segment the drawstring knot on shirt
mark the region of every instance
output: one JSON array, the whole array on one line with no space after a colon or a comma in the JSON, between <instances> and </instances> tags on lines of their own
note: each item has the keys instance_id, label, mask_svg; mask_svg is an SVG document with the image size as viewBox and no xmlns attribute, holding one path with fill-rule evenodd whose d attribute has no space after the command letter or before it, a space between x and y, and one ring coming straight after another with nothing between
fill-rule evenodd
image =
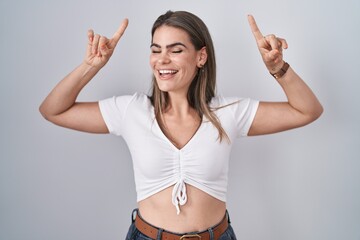
<instances>
[{"instance_id":1,"label":"drawstring knot on shirt","mask_svg":"<svg viewBox=\"0 0 360 240\"><path fill-rule=\"evenodd\" d=\"M173 205L175 205L177 211L177 215L179 215L180 211L180 206L178 205L183 205L187 202L186 185L183 179L180 179L174 186L172 193L172 201Z\"/></svg>"}]
</instances>

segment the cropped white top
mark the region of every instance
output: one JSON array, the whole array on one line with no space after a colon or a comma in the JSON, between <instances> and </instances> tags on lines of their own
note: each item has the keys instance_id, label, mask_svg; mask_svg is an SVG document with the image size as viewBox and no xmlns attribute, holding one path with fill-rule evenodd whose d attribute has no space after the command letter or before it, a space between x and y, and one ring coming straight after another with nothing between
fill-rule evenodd
<instances>
[{"instance_id":1,"label":"cropped white top","mask_svg":"<svg viewBox=\"0 0 360 240\"><path fill-rule=\"evenodd\" d=\"M238 137L246 136L250 127L258 107L258 101L249 99L216 97L212 99L210 106L214 108L225 106L214 111L231 141L230 144L225 140L220 143L218 139L218 131L208 120L204 118L198 130L187 144L181 149L176 148L164 134L156 121L153 107L147 95L139 93L129 96L122 96L106 99L99 102L101 113L110 133L124 137L132 156L137 198L138 202L147 198L173 185L172 200L179 215L180 209L179 205L183 205L187 202L186 183L191 185L222 201L226 202L229 158L233 140Z\"/></svg>"}]
</instances>

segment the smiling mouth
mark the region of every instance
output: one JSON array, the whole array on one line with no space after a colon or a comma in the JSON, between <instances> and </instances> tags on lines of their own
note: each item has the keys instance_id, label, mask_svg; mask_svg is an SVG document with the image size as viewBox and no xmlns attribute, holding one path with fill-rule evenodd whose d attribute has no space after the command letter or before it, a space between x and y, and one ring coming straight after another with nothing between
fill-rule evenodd
<instances>
[{"instance_id":1,"label":"smiling mouth","mask_svg":"<svg viewBox=\"0 0 360 240\"><path fill-rule=\"evenodd\" d=\"M158 71L161 77L162 76L168 76L176 74L178 71L176 70L160 70Z\"/></svg>"}]
</instances>

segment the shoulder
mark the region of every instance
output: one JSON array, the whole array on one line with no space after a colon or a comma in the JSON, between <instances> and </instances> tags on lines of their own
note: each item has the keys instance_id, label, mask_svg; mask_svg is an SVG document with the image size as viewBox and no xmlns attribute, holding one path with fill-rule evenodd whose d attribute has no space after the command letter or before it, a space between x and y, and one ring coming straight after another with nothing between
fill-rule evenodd
<instances>
[{"instance_id":1,"label":"shoulder","mask_svg":"<svg viewBox=\"0 0 360 240\"><path fill-rule=\"evenodd\" d=\"M236 108L240 106L245 106L257 102L257 100L254 100L250 98L238 97L225 97L221 95L217 95L213 97L209 104L209 105L211 108L215 108L234 107Z\"/></svg>"},{"instance_id":2,"label":"shoulder","mask_svg":"<svg viewBox=\"0 0 360 240\"><path fill-rule=\"evenodd\" d=\"M144 102L149 101L149 97L144 93L140 92L136 92L131 95L126 95L114 96L113 98L120 100L123 100L133 102Z\"/></svg>"},{"instance_id":3,"label":"shoulder","mask_svg":"<svg viewBox=\"0 0 360 240\"><path fill-rule=\"evenodd\" d=\"M149 97L145 94L140 92L135 92L134 94L130 95L123 95L115 96L105 99L104 99L99 102L112 102L117 105L121 105L138 104L144 103L146 104L150 102L150 101Z\"/></svg>"},{"instance_id":4,"label":"shoulder","mask_svg":"<svg viewBox=\"0 0 360 240\"><path fill-rule=\"evenodd\" d=\"M104 112L112 112L116 111L121 112L123 116L125 113L129 108L134 109L144 109L144 108L148 109L151 107L151 103L149 98L146 94L138 92L135 93L131 95L125 95L115 96L105 99L99 101L99 106L101 111Z\"/></svg>"},{"instance_id":5,"label":"shoulder","mask_svg":"<svg viewBox=\"0 0 360 240\"><path fill-rule=\"evenodd\" d=\"M137 92L130 96L130 104L136 106L149 108L152 104L151 103L150 97L146 94L141 92Z\"/></svg>"},{"instance_id":6,"label":"shoulder","mask_svg":"<svg viewBox=\"0 0 360 240\"><path fill-rule=\"evenodd\" d=\"M209 105L212 111L216 112L218 116L226 114L230 114L236 118L241 118L245 116L248 116L253 117L257 111L259 103L259 102L260 101L249 98L239 97L233 97L215 96Z\"/></svg>"}]
</instances>

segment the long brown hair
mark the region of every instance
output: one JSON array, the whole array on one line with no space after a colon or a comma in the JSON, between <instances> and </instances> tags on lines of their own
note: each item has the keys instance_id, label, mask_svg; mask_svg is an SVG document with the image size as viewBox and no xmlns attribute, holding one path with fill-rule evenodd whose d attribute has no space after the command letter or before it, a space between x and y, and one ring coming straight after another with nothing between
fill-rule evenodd
<instances>
[{"instance_id":1,"label":"long brown hair","mask_svg":"<svg viewBox=\"0 0 360 240\"><path fill-rule=\"evenodd\" d=\"M224 138L229 139L219 120L213 111L209 106L211 99L215 96L216 84L216 68L215 53L211 36L206 25L204 23L200 18L193 14L185 11L177 11L175 12L169 11L157 18L153 25L151 33L153 38L156 29L164 25L181 29L188 33L190 39L196 50L199 50L206 46L207 56L207 60L203 67L199 69L197 74L191 83L187 95L188 101L191 107L195 109L201 118L204 116L217 128L219 134L218 138L221 142ZM155 110L155 115L158 120L161 127L164 127L162 114L169 104L169 100L168 93L160 90L157 84L155 77L153 75L152 84L152 94L150 98Z\"/></svg>"}]
</instances>

